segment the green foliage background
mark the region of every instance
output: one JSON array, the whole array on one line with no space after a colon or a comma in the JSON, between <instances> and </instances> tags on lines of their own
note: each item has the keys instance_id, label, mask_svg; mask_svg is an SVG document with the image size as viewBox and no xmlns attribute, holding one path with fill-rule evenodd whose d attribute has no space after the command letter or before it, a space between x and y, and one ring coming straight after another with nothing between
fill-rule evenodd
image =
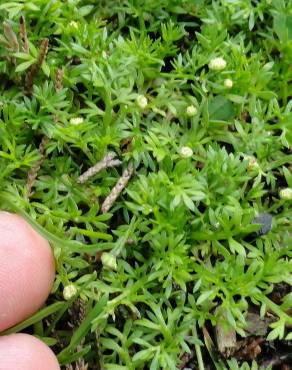
<instances>
[{"instance_id":1,"label":"green foliage background","mask_svg":"<svg viewBox=\"0 0 292 370\"><path fill-rule=\"evenodd\" d=\"M292 4L287 0L223 0L219 1L197 0L123 0L119 1L61 0L0 1L0 20L6 21L19 39L19 16L25 15L30 49L29 55L15 49L2 31L0 51L0 199L2 208L21 213L51 242L56 259L57 275L53 290L46 307L27 322L11 331L16 331L33 324L34 333L53 346L62 365L82 357L90 364L100 362L103 369L179 369L181 355L195 349L201 369L202 365L201 353L204 345L200 328L208 322L214 325L224 319L227 326L243 337L249 306L258 305L263 317L268 309L277 317L267 338L287 337L291 319L286 312L292 303L289 293L278 306L268 297L276 283L291 283L291 201L279 198L279 190L292 186L291 166L292 122L291 82L292 34ZM109 213L101 214L100 205L122 173L120 168L104 170L84 184L77 183L78 176L110 152L115 150L125 167L132 160L135 168L134 176ZM61 291L71 282L78 288L78 295L86 305L86 316L79 328L66 327L67 311L77 297L65 302ZM45 38L49 39L48 55L35 79L32 97L25 95L24 78L37 59L39 43ZM26 185L28 172L40 158L38 147L43 135L49 138L45 148L45 158L38 173L33 195L29 196ZM272 230L265 236L254 236L261 226L252 223L257 214L267 212L273 215ZM111 252L117 259L117 270L106 269L95 257L103 251ZM208 69L208 64L214 57L223 57L228 64L222 72ZM59 68L64 70L63 88L56 93L54 81ZM185 145L193 150L193 157L183 159L179 151ZM141 108L136 99L141 94L148 99L147 108ZM185 111L192 104L198 113L190 118ZM69 120L81 116L84 122L74 126ZM233 80L233 87L229 89L223 85L226 78ZM236 362L230 362L226 367L237 368ZM256 161L257 166L251 166L251 157Z\"/></svg>"}]
</instances>

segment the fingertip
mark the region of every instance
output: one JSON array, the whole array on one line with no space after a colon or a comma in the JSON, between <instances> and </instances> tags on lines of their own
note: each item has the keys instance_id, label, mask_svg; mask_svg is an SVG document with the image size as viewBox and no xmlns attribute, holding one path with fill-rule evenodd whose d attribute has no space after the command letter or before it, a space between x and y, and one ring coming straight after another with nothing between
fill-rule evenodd
<instances>
[{"instance_id":1,"label":"fingertip","mask_svg":"<svg viewBox=\"0 0 292 370\"><path fill-rule=\"evenodd\" d=\"M24 334L14 334L6 336L0 337L0 370L60 370L60 367L54 354L48 346L38 339L30 335Z\"/></svg>"},{"instance_id":2,"label":"fingertip","mask_svg":"<svg viewBox=\"0 0 292 370\"><path fill-rule=\"evenodd\" d=\"M54 257L48 242L37 233L24 219L17 215L5 212L0 212L0 332L25 319L31 315L42 306L49 294L54 280L55 268Z\"/></svg>"}]
</instances>

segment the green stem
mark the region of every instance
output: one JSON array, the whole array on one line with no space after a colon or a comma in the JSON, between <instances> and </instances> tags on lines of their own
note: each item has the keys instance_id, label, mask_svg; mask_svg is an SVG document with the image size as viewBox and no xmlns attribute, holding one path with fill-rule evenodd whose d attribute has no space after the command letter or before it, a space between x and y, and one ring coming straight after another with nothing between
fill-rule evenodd
<instances>
[{"instance_id":1,"label":"green stem","mask_svg":"<svg viewBox=\"0 0 292 370\"><path fill-rule=\"evenodd\" d=\"M261 302L265 303L267 307L269 307L273 312L279 316L279 318L283 318L286 322L287 324L292 325L292 317L291 317L284 312L278 305L273 302L268 298L265 296L263 295L256 298Z\"/></svg>"},{"instance_id":2,"label":"green stem","mask_svg":"<svg viewBox=\"0 0 292 370\"><path fill-rule=\"evenodd\" d=\"M205 370L202 356L200 345L196 344L195 345L195 350L198 362L198 366L199 370ZM194 325L193 331L197 339L197 332L196 325Z\"/></svg>"}]
</instances>

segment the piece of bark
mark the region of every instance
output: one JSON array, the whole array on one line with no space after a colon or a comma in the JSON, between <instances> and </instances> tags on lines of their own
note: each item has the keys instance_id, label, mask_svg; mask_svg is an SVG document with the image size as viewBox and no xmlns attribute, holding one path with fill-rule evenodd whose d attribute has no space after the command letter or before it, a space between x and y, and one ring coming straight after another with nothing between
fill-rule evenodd
<instances>
[{"instance_id":1,"label":"piece of bark","mask_svg":"<svg viewBox=\"0 0 292 370\"><path fill-rule=\"evenodd\" d=\"M219 322L215 327L215 334L217 345L219 351L224 357L228 358L233 354L236 349L236 331L232 328L227 328L225 324L227 320L226 316L227 316L225 312L217 310L216 309L217 313L221 316L220 324Z\"/></svg>"},{"instance_id":2,"label":"piece of bark","mask_svg":"<svg viewBox=\"0 0 292 370\"><path fill-rule=\"evenodd\" d=\"M245 329L246 333L250 336L252 335L257 336L264 336L267 334L269 326L274 320L270 318L266 317L262 319L258 313L250 312L248 312L247 315L246 319L247 323L247 327Z\"/></svg>"}]
</instances>

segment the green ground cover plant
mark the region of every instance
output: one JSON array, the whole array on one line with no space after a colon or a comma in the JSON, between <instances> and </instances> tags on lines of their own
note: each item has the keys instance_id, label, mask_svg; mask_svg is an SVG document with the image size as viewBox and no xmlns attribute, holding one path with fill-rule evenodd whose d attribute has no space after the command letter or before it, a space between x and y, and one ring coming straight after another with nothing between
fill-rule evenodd
<instances>
[{"instance_id":1,"label":"green ground cover plant","mask_svg":"<svg viewBox=\"0 0 292 370\"><path fill-rule=\"evenodd\" d=\"M20 213L51 243L56 260L57 274L53 290L45 307L31 318L7 332L26 330L41 338L52 347L64 369L136 370L141 369L247 369L270 368L289 362L291 350L292 303L291 282L292 119L292 3L287 0L58 0L0 1L1 36L0 44L0 208ZM281 351L283 363L277 356Z\"/></svg>"}]
</instances>

